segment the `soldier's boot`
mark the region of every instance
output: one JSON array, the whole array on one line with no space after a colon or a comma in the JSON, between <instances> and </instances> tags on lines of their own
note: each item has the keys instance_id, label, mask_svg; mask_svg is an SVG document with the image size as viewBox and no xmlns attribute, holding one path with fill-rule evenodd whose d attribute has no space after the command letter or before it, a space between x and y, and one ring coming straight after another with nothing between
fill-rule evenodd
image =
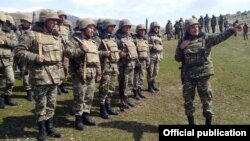
<instances>
[{"instance_id":1,"label":"soldier's boot","mask_svg":"<svg viewBox=\"0 0 250 141\"><path fill-rule=\"evenodd\" d=\"M205 125L211 125L212 121L212 117L207 117L209 118L205 118Z\"/></svg>"},{"instance_id":2,"label":"soldier's boot","mask_svg":"<svg viewBox=\"0 0 250 141\"><path fill-rule=\"evenodd\" d=\"M136 100L140 100L140 98L137 90L133 90L133 92L134 96L133 96Z\"/></svg>"},{"instance_id":3,"label":"soldier's boot","mask_svg":"<svg viewBox=\"0 0 250 141\"><path fill-rule=\"evenodd\" d=\"M62 83L59 85L59 89L60 89L62 93L69 93L66 88L64 83Z\"/></svg>"},{"instance_id":4,"label":"soldier's boot","mask_svg":"<svg viewBox=\"0 0 250 141\"><path fill-rule=\"evenodd\" d=\"M45 124L46 128L46 131L49 136L52 136L57 138L61 138L62 136L62 134L54 128L53 123L53 118L49 118L51 119L46 120Z\"/></svg>"},{"instance_id":5,"label":"soldier's boot","mask_svg":"<svg viewBox=\"0 0 250 141\"><path fill-rule=\"evenodd\" d=\"M33 101L33 92L30 90L26 90L27 96L28 97L26 97L28 101Z\"/></svg>"},{"instance_id":6,"label":"soldier's boot","mask_svg":"<svg viewBox=\"0 0 250 141\"><path fill-rule=\"evenodd\" d=\"M130 107L135 107L134 104L131 103L128 97L127 97L125 101L126 104Z\"/></svg>"},{"instance_id":7,"label":"soldier's boot","mask_svg":"<svg viewBox=\"0 0 250 141\"><path fill-rule=\"evenodd\" d=\"M146 98L146 97L142 95L141 89L138 89L138 94L140 98Z\"/></svg>"},{"instance_id":8,"label":"soldier's boot","mask_svg":"<svg viewBox=\"0 0 250 141\"><path fill-rule=\"evenodd\" d=\"M4 98L0 98L0 109L4 109L5 107Z\"/></svg>"},{"instance_id":9,"label":"soldier's boot","mask_svg":"<svg viewBox=\"0 0 250 141\"><path fill-rule=\"evenodd\" d=\"M100 112L99 116L104 119L108 119L109 117L108 112L107 114L107 110L104 104L101 104L100 107Z\"/></svg>"},{"instance_id":10,"label":"soldier's boot","mask_svg":"<svg viewBox=\"0 0 250 141\"><path fill-rule=\"evenodd\" d=\"M154 81L151 82L152 87L155 91L159 91L161 89L157 88L156 83L155 81Z\"/></svg>"},{"instance_id":11,"label":"soldier's boot","mask_svg":"<svg viewBox=\"0 0 250 141\"><path fill-rule=\"evenodd\" d=\"M89 113L84 112L82 115L83 124L85 125L94 126L97 124L92 120L90 119L89 114Z\"/></svg>"},{"instance_id":12,"label":"soldier's boot","mask_svg":"<svg viewBox=\"0 0 250 141\"><path fill-rule=\"evenodd\" d=\"M84 128L83 121L82 120L82 116L78 115L76 115L75 118L75 128L78 130L83 130Z\"/></svg>"},{"instance_id":13,"label":"soldier's boot","mask_svg":"<svg viewBox=\"0 0 250 141\"><path fill-rule=\"evenodd\" d=\"M155 91L152 86L152 83L150 82L148 82L148 91L152 93L155 93Z\"/></svg>"},{"instance_id":14,"label":"soldier's boot","mask_svg":"<svg viewBox=\"0 0 250 141\"><path fill-rule=\"evenodd\" d=\"M38 126L39 132L37 138L38 141L47 141L47 137L45 125L45 121L40 121L39 123L38 121Z\"/></svg>"},{"instance_id":15,"label":"soldier's boot","mask_svg":"<svg viewBox=\"0 0 250 141\"><path fill-rule=\"evenodd\" d=\"M58 85L57 88L57 95L61 95L62 92L61 91Z\"/></svg>"},{"instance_id":16,"label":"soldier's boot","mask_svg":"<svg viewBox=\"0 0 250 141\"><path fill-rule=\"evenodd\" d=\"M16 106L17 104L18 103L12 102L10 95L4 95L4 101L5 105L12 106Z\"/></svg>"},{"instance_id":17,"label":"soldier's boot","mask_svg":"<svg viewBox=\"0 0 250 141\"><path fill-rule=\"evenodd\" d=\"M119 113L114 110L113 109L111 106L111 104L106 102L105 105L107 112L109 115L119 115L117 114Z\"/></svg>"},{"instance_id":18,"label":"soldier's boot","mask_svg":"<svg viewBox=\"0 0 250 141\"><path fill-rule=\"evenodd\" d=\"M193 116L189 116L187 117L188 121L188 124L191 125L195 125L194 117Z\"/></svg>"}]
</instances>

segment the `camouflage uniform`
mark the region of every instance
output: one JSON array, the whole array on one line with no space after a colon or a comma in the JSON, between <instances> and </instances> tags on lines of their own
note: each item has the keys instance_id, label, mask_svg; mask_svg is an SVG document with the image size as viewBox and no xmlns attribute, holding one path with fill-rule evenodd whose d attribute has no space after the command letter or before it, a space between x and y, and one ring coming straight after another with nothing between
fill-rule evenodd
<instances>
[{"instance_id":1,"label":"camouflage uniform","mask_svg":"<svg viewBox=\"0 0 250 141\"><path fill-rule=\"evenodd\" d=\"M150 92L159 91L159 90L156 86L156 77L158 74L160 68L159 63L160 65L160 60L162 59L163 55L163 46L161 36L159 35L159 31L158 33L154 31L154 28L157 27L160 29L160 26L158 22L152 22L150 25L150 30L148 34L149 45L150 51L150 63L147 74L148 85L148 89Z\"/></svg>"},{"instance_id":2,"label":"camouflage uniform","mask_svg":"<svg viewBox=\"0 0 250 141\"><path fill-rule=\"evenodd\" d=\"M215 16L213 15L211 19L211 23L212 33L215 33L215 28L217 24L217 20Z\"/></svg>"},{"instance_id":3,"label":"camouflage uniform","mask_svg":"<svg viewBox=\"0 0 250 141\"><path fill-rule=\"evenodd\" d=\"M102 77L99 89L100 103L100 117L104 118L108 118L109 115L117 115L118 113L112 110L111 105L111 98L113 94L118 94L118 77L119 71L118 66L118 62L120 58L119 53L120 53L115 36L113 34L108 28L115 28L116 24L115 24L114 20L109 19L105 19L102 24L103 24L103 33L100 37L102 40L101 46L99 48L99 52L101 63L103 76ZM107 51L110 51L110 55L106 56Z\"/></svg>"},{"instance_id":4,"label":"camouflage uniform","mask_svg":"<svg viewBox=\"0 0 250 141\"><path fill-rule=\"evenodd\" d=\"M28 36L23 37L20 42L16 49L16 55L20 58L28 61L29 65L28 67L29 71L29 81L32 86L34 92L35 106L38 124L39 129L38 140L46 140L46 134L52 135L56 137L61 137L61 134L53 128L53 120L55 108L56 107L57 85L60 81L60 68L62 68L60 62L62 61L63 51L61 40L58 36L58 33L55 33L53 29L48 29L46 25L48 20L53 20L55 24L58 19L57 13L51 10L44 10L40 12L39 19L39 23L37 23L32 27L33 33ZM38 57L42 57L40 56L44 56L44 61L38 61Z\"/></svg>"},{"instance_id":5,"label":"camouflage uniform","mask_svg":"<svg viewBox=\"0 0 250 141\"><path fill-rule=\"evenodd\" d=\"M180 25L178 21L176 21L174 25L175 33L175 39L180 39ZM176 38L176 36L177 36L177 37Z\"/></svg>"},{"instance_id":6,"label":"camouflage uniform","mask_svg":"<svg viewBox=\"0 0 250 141\"><path fill-rule=\"evenodd\" d=\"M73 36L71 41L68 44L66 49L65 54L70 60L73 85L74 104L73 109L75 113L76 122L74 127L79 130L83 130L83 124L90 125L95 125L94 121L91 121L89 117L90 111L92 105L95 89L95 78L101 76L101 70L99 57L98 50L96 43L92 38L93 35L86 35L84 30L88 30L95 25L92 19L87 18L79 21L79 28L82 32L81 34L77 34Z\"/></svg>"},{"instance_id":7,"label":"camouflage uniform","mask_svg":"<svg viewBox=\"0 0 250 141\"><path fill-rule=\"evenodd\" d=\"M176 49L175 60L182 63L182 71L181 69L182 74L183 92L184 103L185 113L188 118L189 124L195 124L194 121L193 114L195 110L193 103L195 96L195 91L196 87L202 103L203 115L206 119L206 124L211 124L213 112L211 107L212 99L212 93L209 81L210 76L214 75L213 65L210 56L210 54L212 47L227 39L235 33L234 29L230 29L218 35L214 36L206 36L204 32L200 32L198 36L193 36L187 33L182 40L180 40ZM182 49L180 47L181 43L186 40L191 41L191 42L186 48ZM190 26L195 24L199 24L197 20L191 18L186 22Z\"/></svg>"},{"instance_id":8,"label":"camouflage uniform","mask_svg":"<svg viewBox=\"0 0 250 141\"><path fill-rule=\"evenodd\" d=\"M182 18L181 17L179 21L180 29L180 38L182 38L184 34L184 22Z\"/></svg>"},{"instance_id":9,"label":"camouflage uniform","mask_svg":"<svg viewBox=\"0 0 250 141\"><path fill-rule=\"evenodd\" d=\"M246 22L243 27L243 32L244 40L248 40L248 28L249 28Z\"/></svg>"},{"instance_id":10,"label":"camouflage uniform","mask_svg":"<svg viewBox=\"0 0 250 141\"><path fill-rule=\"evenodd\" d=\"M0 100L0 108L4 108L5 106L6 105L13 106L17 104L12 102L11 101L10 95L11 96L14 84L14 80L13 63L13 52L12 52L15 47L17 43L17 38L16 36L11 29L10 26L6 26L5 23L8 19L6 20L6 16L9 16L13 21L13 18L8 15L5 16L5 14L4 12L0 12L0 40L4 43L0 45L0 73L6 80L6 85L3 95L2 93L2 97Z\"/></svg>"},{"instance_id":11,"label":"camouflage uniform","mask_svg":"<svg viewBox=\"0 0 250 141\"><path fill-rule=\"evenodd\" d=\"M172 37L173 30L173 26L170 20L168 20L168 24L167 22L165 29L165 33L167 34L167 38L169 41Z\"/></svg>"},{"instance_id":12,"label":"camouflage uniform","mask_svg":"<svg viewBox=\"0 0 250 141\"><path fill-rule=\"evenodd\" d=\"M221 32L223 32L223 29L224 19L223 15L220 15L219 18L218 22L219 26L220 33Z\"/></svg>"},{"instance_id":13,"label":"camouflage uniform","mask_svg":"<svg viewBox=\"0 0 250 141\"><path fill-rule=\"evenodd\" d=\"M124 104L125 108L133 107L134 105L129 101L128 96L131 96L134 84L134 72L136 60L138 59L138 56L135 44L134 45L134 41L130 33L124 33L123 29L124 30L127 26L129 29L128 29L129 31L132 25L131 22L127 19L122 19L119 24L119 28L117 32L116 31L116 36L118 40L118 47L121 51L121 54L125 54L125 56L121 56L120 62L119 81L119 89L120 95L124 95Z\"/></svg>"},{"instance_id":14,"label":"camouflage uniform","mask_svg":"<svg viewBox=\"0 0 250 141\"><path fill-rule=\"evenodd\" d=\"M205 32L208 33L209 33L209 25L210 19L207 13L205 17L204 16L204 20Z\"/></svg>"},{"instance_id":15,"label":"camouflage uniform","mask_svg":"<svg viewBox=\"0 0 250 141\"><path fill-rule=\"evenodd\" d=\"M199 19L198 20L198 21L200 25L200 30L202 30L204 25L204 19L202 15L201 15Z\"/></svg>"}]
</instances>

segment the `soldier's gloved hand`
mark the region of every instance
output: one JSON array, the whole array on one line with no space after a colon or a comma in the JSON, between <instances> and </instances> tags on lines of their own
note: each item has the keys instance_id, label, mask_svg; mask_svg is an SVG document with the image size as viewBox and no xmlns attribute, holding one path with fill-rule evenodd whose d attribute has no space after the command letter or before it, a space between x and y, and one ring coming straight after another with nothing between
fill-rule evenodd
<instances>
[{"instance_id":1,"label":"soldier's gloved hand","mask_svg":"<svg viewBox=\"0 0 250 141\"><path fill-rule=\"evenodd\" d=\"M45 60L45 56L43 55L37 55L36 60L36 62L41 63Z\"/></svg>"},{"instance_id":2,"label":"soldier's gloved hand","mask_svg":"<svg viewBox=\"0 0 250 141\"><path fill-rule=\"evenodd\" d=\"M109 51L105 51L104 54L106 56L110 56L111 52Z\"/></svg>"},{"instance_id":3,"label":"soldier's gloved hand","mask_svg":"<svg viewBox=\"0 0 250 141\"><path fill-rule=\"evenodd\" d=\"M185 49L190 43L190 41L186 40L184 42L183 40L180 46L180 49Z\"/></svg>"},{"instance_id":4,"label":"soldier's gloved hand","mask_svg":"<svg viewBox=\"0 0 250 141\"><path fill-rule=\"evenodd\" d=\"M96 80L98 83L101 79L101 75L97 75L96 78Z\"/></svg>"}]
</instances>

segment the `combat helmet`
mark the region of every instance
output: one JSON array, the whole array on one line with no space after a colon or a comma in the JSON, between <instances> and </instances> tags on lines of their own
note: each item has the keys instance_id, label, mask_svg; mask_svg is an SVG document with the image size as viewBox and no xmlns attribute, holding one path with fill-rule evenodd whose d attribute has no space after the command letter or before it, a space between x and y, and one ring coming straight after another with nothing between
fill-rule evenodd
<instances>
[{"instance_id":1,"label":"combat helmet","mask_svg":"<svg viewBox=\"0 0 250 141\"><path fill-rule=\"evenodd\" d=\"M42 10L39 15L39 22L45 22L49 19L52 19L59 20L57 12L54 11L49 9L45 9L47 10Z\"/></svg>"},{"instance_id":2,"label":"combat helmet","mask_svg":"<svg viewBox=\"0 0 250 141\"><path fill-rule=\"evenodd\" d=\"M159 27L160 29L160 26L158 22L154 21L155 22L151 22L150 27L151 30L153 27Z\"/></svg>"},{"instance_id":3,"label":"combat helmet","mask_svg":"<svg viewBox=\"0 0 250 141\"><path fill-rule=\"evenodd\" d=\"M145 30L146 32L146 28L145 25L141 24L140 24L136 26L136 32L138 32L140 30Z\"/></svg>"},{"instance_id":4,"label":"combat helmet","mask_svg":"<svg viewBox=\"0 0 250 141\"><path fill-rule=\"evenodd\" d=\"M116 24L114 20L110 19L104 19L102 23L102 29L104 30L108 28L110 26L116 26Z\"/></svg>"},{"instance_id":5,"label":"combat helmet","mask_svg":"<svg viewBox=\"0 0 250 141\"><path fill-rule=\"evenodd\" d=\"M32 18L27 15L25 15L23 14L20 19L20 21L23 20L28 21L26 22L32 23Z\"/></svg>"},{"instance_id":6,"label":"combat helmet","mask_svg":"<svg viewBox=\"0 0 250 141\"><path fill-rule=\"evenodd\" d=\"M85 18L80 20L79 21L79 25L78 26L79 30L85 29L86 28L91 25L95 26L95 22L90 18Z\"/></svg>"},{"instance_id":7,"label":"combat helmet","mask_svg":"<svg viewBox=\"0 0 250 141\"><path fill-rule=\"evenodd\" d=\"M192 25L196 25L194 24L200 25L197 19L191 18L189 20L188 18L185 22L185 29L188 30L188 28Z\"/></svg>"},{"instance_id":8,"label":"combat helmet","mask_svg":"<svg viewBox=\"0 0 250 141\"><path fill-rule=\"evenodd\" d=\"M67 19L67 14L64 12L66 11L60 10L57 11L58 16L65 16L65 19Z\"/></svg>"},{"instance_id":9,"label":"combat helmet","mask_svg":"<svg viewBox=\"0 0 250 141\"><path fill-rule=\"evenodd\" d=\"M119 29L120 29L125 26L130 26L131 28L132 25L130 21L131 20L126 19L122 19L119 23Z\"/></svg>"},{"instance_id":10,"label":"combat helmet","mask_svg":"<svg viewBox=\"0 0 250 141\"><path fill-rule=\"evenodd\" d=\"M7 14L6 15L6 23L8 21L10 24L15 25L15 21L14 21L13 17Z\"/></svg>"},{"instance_id":11,"label":"combat helmet","mask_svg":"<svg viewBox=\"0 0 250 141\"><path fill-rule=\"evenodd\" d=\"M4 12L0 11L0 21L5 22L6 22L6 16Z\"/></svg>"}]
</instances>

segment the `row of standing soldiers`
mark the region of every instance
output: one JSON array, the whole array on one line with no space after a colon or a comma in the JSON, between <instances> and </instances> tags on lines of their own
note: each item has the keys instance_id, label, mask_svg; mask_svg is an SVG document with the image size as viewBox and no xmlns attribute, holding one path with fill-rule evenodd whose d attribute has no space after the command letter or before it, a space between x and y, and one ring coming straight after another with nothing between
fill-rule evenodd
<instances>
[{"instance_id":1,"label":"row of standing soldiers","mask_svg":"<svg viewBox=\"0 0 250 141\"><path fill-rule=\"evenodd\" d=\"M70 27L65 20L68 16L61 10L57 12L48 9L40 12L38 21L31 28L31 20L25 16L21 18L22 28L22 33L16 41L3 30L6 24L5 13L0 13L1 32L0 41L0 65L3 76L6 78L6 89L0 100L0 107L5 109L5 105L13 106L17 104L10 99L14 84L13 61L13 54L21 61L26 62L27 71L25 72L28 97L34 98L37 120L39 131L37 139L42 141L47 140L47 134L56 137L62 137L61 133L54 128L53 122L58 86L67 80L67 72L71 75L72 79L74 102L72 107L75 117L75 128L79 130L83 130L85 125L95 125L96 123L90 119L90 110L92 105L95 89L95 83L100 81L99 93L100 99L100 117L109 119L109 115L117 115L118 113L111 107L111 98L113 94L120 94L121 110L128 108L135 107L128 98L132 95L135 99L146 98L141 93L144 77L144 72L147 71L148 89L151 93L159 90L156 85L156 79L159 69L159 64L162 57L163 46L159 33L160 25L156 22L150 23L150 30L146 37L146 29L144 25L138 25L136 28L136 34L132 35L130 31L132 24L128 19L121 20L119 24L119 28L114 35L114 30L116 26L115 22L111 19L105 19L102 23L101 30L98 29L99 35L97 34L94 21L90 18L80 19L72 36L70 33ZM69 66L65 65L68 61Z\"/></svg>"}]
</instances>

